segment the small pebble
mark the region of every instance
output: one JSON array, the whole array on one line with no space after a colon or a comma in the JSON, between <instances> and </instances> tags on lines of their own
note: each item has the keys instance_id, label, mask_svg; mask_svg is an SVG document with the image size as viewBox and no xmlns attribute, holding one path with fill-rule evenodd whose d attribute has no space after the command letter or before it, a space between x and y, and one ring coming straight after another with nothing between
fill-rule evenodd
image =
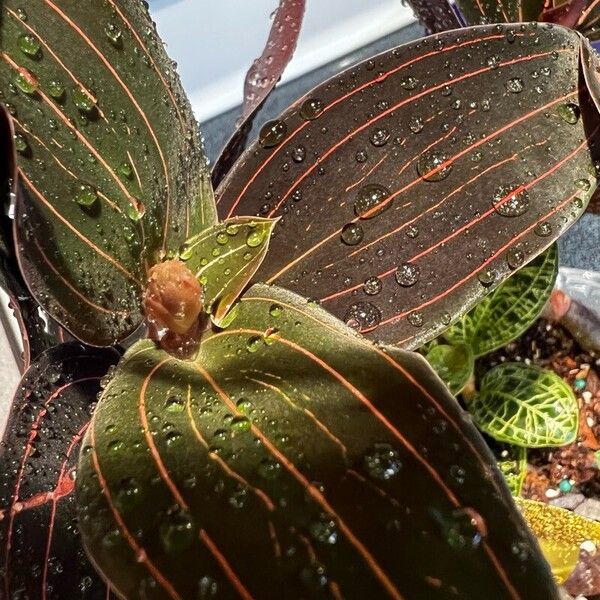
<instances>
[{"instance_id":1,"label":"small pebble","mask_svg":"<svg viewBox=\"0 0 600 600\"><path fill-rule=\"evenodd\" d=\"M545 494L547 498L552 498L550 499L557 498L560 494L559 490L551 488L550 488L546 490Z\"/></svg>"},{"instance_id":2,"label":"small pebble","mask_svg":"<svg viewBox=\"0 0 600 600\"><path fill-rule=\"evenodd\" d=\"M586 379L580 378L575 378L573 386L576 391L582 391L585 389L586 385Z\"/></svg>"},{"instance_id":3,"label":"small pebble","mask_svg":"<svg viewBox=\"0 0 600 600\"><path fill-rule=\"evenodd\" d=\"M582 397L586 404L589 404L591 401L593 396L591 392L589 391L584 391L582 395Z\"/></svg>"},{"instance_id":4,"label":"small pebble","mask_svg":"<svg viewBox=\"0 0 600 600\"><path fill-rule=\"evenodd\" d=\"M585 500L585 496L580 493L572 493L557 498L550 501L551 505L555 506L569 510L574 510L578 506Z\"/></svg>"},{"instance_id":5,"label":"small pebble","mask_svg":"<svg viewBox=\"0 0 600 600\"><path fill-rule=\"evenodd\" d=\"M589 553L594 553L598 550L596 546L591 540L587 540L581 543L580 547L581 549Z\"/></svg>"},{"instance_id":6,"label":"small pebble","mask_svg":"<svg viewBox=\"0 0 600 600\"><path fill-rule=\"evenodd\" d=\"M571 491L573 486L570 480L566 478L559 482L559 489L563 494L567 494Z\"/></svg>"},{"instance_id":7,"label":"small pebble","mask_svg":"<svg viewBox=\"0 0 600 600\"><path fill-rule=\"evenodd\" d=\"M577 507L574 512L579 515L593 520L600 521L600 500L592 498L588 498Z\"/></svg>"}]
</instances>

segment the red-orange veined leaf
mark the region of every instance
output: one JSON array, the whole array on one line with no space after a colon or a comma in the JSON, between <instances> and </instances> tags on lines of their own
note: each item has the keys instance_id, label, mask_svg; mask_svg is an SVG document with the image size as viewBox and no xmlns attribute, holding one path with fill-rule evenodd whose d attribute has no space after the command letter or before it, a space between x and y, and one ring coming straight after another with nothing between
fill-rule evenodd
<instances>
[{"instance_id":1,"label":"red-orange veined leaf","mask_svg":"<svg viewBox=\"0 0 600 600\"><path fill-rule=\"evenodd\" d=\"M76 464L81 440L90 418L100 387L100 380L119 359L119 353L114 350L86 348L78 343L72 342L44 352L24 375L15 396L0 451L0 597L37 599L64 598L88 598L92 600L104 600L110 597L106 586L89 563L81 544L77 528L74 496Z\"/></svg>"},{"instance_id":2,"label":"red-orange veined leaf","mask_svg":"<svg viewBox=\"0 0 600 600\"><path fill-rule=\"evenodd\" d=\"M242 298L226 329L205 334L197 359L180 362L146 340L130 348L103 393L83 442L77 477L80 526L86 548L103 574L125 598L150 589L155 598L194 599L199 589L213 589L224 598L377 598L445 600L455 595L466 600L557 598L557 592L535 542L520 518L488 448L456 402L419 354L371 344L319 307L287 291L256 284Z\"/></svg>"},{"instance_id":3,"label":"red-orange veined leaf","mask_svg":"<svg viewBox=\"0 0 600 600\"><path fill-rule=\"evenodd\" d=\"M210 184L195 121L177 77L143 3L132 0L95 0L86 4L64 0L42 0L30 3L8 0L2 3L0 34L0 99L11 113L16 131L15 144L18 154L20 197L17 203L17 238L21 270L34 296L47 311L77 337L93 345L109 345L131 332L141 321L140 300L146 269L167 253L176 251L184 240L215 221Z\"/></svg>"},{"instance_id":4,"label":"red-orange veined leaf","mask_svg":"<svg viewBox=\"0 0 600 600\"><path fill-rule=\"evenodd\" d=\"M437 35L399 47L358 65L316 88L264 129L259 140L245 153L216 193L220 215L251 214L282 217L275 228L270 251L256 277L318 300L323 306L370 337L412 348L435 336L520 266L542 252L581 215L596 184L592 149L600 121L580 72L580 49L588 43L578 34L562 27L533 24L469 28Z\"/></svg>"}]
</instances>

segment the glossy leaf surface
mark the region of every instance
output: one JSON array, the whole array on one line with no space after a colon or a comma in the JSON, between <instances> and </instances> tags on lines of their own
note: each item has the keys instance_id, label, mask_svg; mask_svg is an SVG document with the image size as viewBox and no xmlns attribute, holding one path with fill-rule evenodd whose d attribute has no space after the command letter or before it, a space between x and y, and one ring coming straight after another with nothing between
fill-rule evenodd
<instances>
[{"instance_id":1,"label":"glossy leaf surface","mask_svg":"<svg viewBox=\"0 0 600 600\"><path fill-rule=\"evenodd\" d=\"M103 573L125 597L136 596L140 587L158 598L192 598L203 584L213 586L224 597L447 598L453 585L462 598L528 598L532 589L548 598L557 598L551 579L515 510L500 473L492 467L493 457L452 396L417 354L372 345L318 307L282 290L257 284L242 299L229 328L205 336L196 362L180 362L144 341L131 348L104 393L83 443L77 479L81 526L86 546ZM520 558L513 553L515 545L525 550Z\"/></svg>"},{"instance_id":2,"label":"glossy leaf surface","mask_svg":"<svg viewBox=\"0 0 600 600\"><path fill-rule=\"evenodd\" d=\"M454 315L465 313L515 269L545 250L582 212L595 185L588 137L598 128L598 113L589 103L578 69L581 36L563 28L532 25L481 27L443 34L402 46L355 67L310 92L263 132L261 140L249 149L217 192L220 215L251 214L282 218L275 228L270 251L256 277L321 301L323 306L371 337L413 349L445 329Z\"/></svg>"},{"instance_id":3,"label":"glossy leaf surface","mask_svg":"<svg viewBox=\"0 0 600 600\"><path fill-rule=\"evenodd\" d=\"M205 310L210 313L214 322L219 324L259 267L267 252L275 220L250 217L236 217L214 226L186 242L182 248L180 257L203 285Z\"/></svg>"},{"instance_id":4,"label":"glossy leaf surface","mask_svg":"<svg viewBox=\"0 0 600 600\"><path fill-rule=\"evenodd\" d=\"M15 397L0 452L0 597L37 599L80 598L104 600L109 597L106 586L89 563L80 542L75 519L74 474L80 442L88 422L100 388L100 380L118 360L119 354L113 350L87 349L77 343L68 343L43 353L24 375Z\"/></svg>"},{"instance_id":5,"label":"glossy leaf surface","mask_svg":"<svg viewBox=\"0 0 600 600\"><path fill-rule=\"evenodd\" d=\"M552 292L558 271L558 248L554 245L530 263L516 272L490 294L481 300L476 306L443 334L444 338L454 344L465 343L470 345L476 357L484 355L507 344L521 335L540 315Z\"/></svg>"},{"instance_id":6,"label":"glossy leaf surface","mask_svg":"<svg viewBox=\"0 0 600 600\"><path fill-rule=\"evenodd\" d=\"M435 346L427 353L426 358L429 363L446 384L453 395L458 394L468 382L474 371L474 361L473 352L470 346L466 344L451 345L445 344L440 344Z\"/></svg>"},{"instance_id":7,"label":"glossy leaf surface","mask_svg":"<svg viewBox=\"0 0 600 600\"><path fill-rule=\"evenodd\" d=\"M479 395L469 404L469 409L478 427L497 440L524 447L536 447L561 446L573 442L577 435L579 414L577 400L570 386L561 378L552 371L521 363L503 363L488 371L481 381Z\"/></svg>"},{"instance_id":8,"label":"glossy leaf surface","mask_svg":"<svg viewBox=\"0 0 600 600\"><path fill-rule=\"evenodd\" d=\"M46 0L26 4L13 0L2 1L0 33L0 100L10 109L15 125L21 195L17 207L17 236L21 268L31 290L44 308L76 336L92 344L110 344L131 332L140 322L139 302L146 268L214 221L214 208L200 141L190 108L143 4L133 0L78 2Z\"/></svg>"},{"instance_id":9,"label":"glossy leaf surface","mask_svg":"<svg viewBox=\"0 0 600 600\"><path fill-rule=\"evenodd\" d=\"M470 25L496 23L515 22L536 21L540 16L544 8L545 0L456 0L456 3L465 22Z\"/></svg>"}]
</instances>

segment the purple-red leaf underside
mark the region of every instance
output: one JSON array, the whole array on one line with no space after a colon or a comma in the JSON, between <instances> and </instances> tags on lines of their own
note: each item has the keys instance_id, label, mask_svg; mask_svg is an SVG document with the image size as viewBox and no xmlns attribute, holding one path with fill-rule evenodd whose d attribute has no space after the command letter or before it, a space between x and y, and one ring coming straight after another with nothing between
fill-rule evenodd
<instances>
[{"instance_id":1,"label":"purple-red leaf underside","mask_svg":"<svg viewBox=\"0 0 600 600\"><path fill-rule=\"evenodd\" d=\"M409 4L412 8L417 18L424 27L428 33L436 33L459 28L462 24L454 10L451 7L448 0L409 0Z\"/></svg>"},{"instance_id":2,"label":"purple-red leaf underside","mask_svg":"<svg viewBox=\"0 0 600 600\"><path fill-rule=\"evenodd\" d=\"M320 86L287 110L271 131L249 148L216 193L221 217L237 214L282 217L275 228L270 251L256 277L320 301L324 307L374 338L412 348L435 336L454 318L466 311L513 270L546 249L583 211L596 180L590 147L600 121L579 72L580 35L567 29L534 25L476 27L442 34L402 46L359 65Z\"/></svg>"},{"instance_id":3,"label":"purple-red leaf underside","mask_svg":"<svg viewBox=\"0 0 600 600\"><path fill-rule=\"evenodd\" d=\"M212 174L213 184L217 185L231 168L242 151L255 115L280 79L295 51L301 28L305 10L305 0L280 0L279 5L274 14L273 21L266 44L260 57L254 60L246 75L244 85L244 97L241 117L232 136L226 144L215 164Z\"/></svg>"},{"instance_id":4,"label":"purple-red leaf underside","mask_svg":"<svg viewBox=\"0 0 600 600\"><path fill-rule=\"evenodd\" d=\"M15 397L2 443L0 461L0 597L37 599L56 598L84 598L104 600L110 596L106 586L89 563L80 542L74 506L75 467L78 457L80 441L87 427L100 387L100 380L120 357L115 350L90 349L72 341L44 352L24 375Z\"/></svg>"}]
</instances>

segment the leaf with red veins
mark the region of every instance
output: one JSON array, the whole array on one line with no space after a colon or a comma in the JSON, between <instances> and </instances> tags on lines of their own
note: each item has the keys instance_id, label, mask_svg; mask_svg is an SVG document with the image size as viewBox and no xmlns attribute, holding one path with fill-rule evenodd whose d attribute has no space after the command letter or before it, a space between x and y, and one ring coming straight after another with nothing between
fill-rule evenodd
<instances>
[{"instance_id":1,"label":"leaf with red veins","mask_svg":"<svg viewBox=\"0 0 600 600\"><path fill-rule=\"evenodd\" d=\"M42 353L24 374L15 397L0 449L0 598L85 598L89 600L105 600L112 597L86 557L79 537L74 509L75 467L82 437L86 429L101 386L100 380L119 359L119 353L112 349L88 348L72 341Z\"/></svg>"}]
</instances>

